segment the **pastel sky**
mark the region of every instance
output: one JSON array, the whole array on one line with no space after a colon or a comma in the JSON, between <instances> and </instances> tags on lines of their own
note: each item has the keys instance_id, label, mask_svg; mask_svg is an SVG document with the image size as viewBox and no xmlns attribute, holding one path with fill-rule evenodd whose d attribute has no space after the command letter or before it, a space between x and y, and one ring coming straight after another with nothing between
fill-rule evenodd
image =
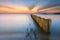
<instances>
[{"instance_id":1,"label":"pastel sky","mask_svg":"<svg viewBox=\"0 0 60 40\"><path fill-rule=\"evenodd\" d=\"M0 13L35 13L42 12L51 13L60 12L60 0L0 0Z\"/></svg>"}]
</instances>

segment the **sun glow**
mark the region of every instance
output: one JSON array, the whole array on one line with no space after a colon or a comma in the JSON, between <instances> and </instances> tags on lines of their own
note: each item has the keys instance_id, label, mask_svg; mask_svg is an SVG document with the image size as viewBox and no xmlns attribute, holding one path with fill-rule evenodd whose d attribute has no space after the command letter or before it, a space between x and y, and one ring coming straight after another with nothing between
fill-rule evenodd
<instances>
[{"instance_id":1,"label":"sun glow","mask_svg":"<svg viewBox=\"0 0 60 40\"><path fill-rule=\"evenodd\" d=\"M56 8L57 7L45 8L47 9L42 9L38 11L39 7L35 7L31 10L28 9L30 8L23 6L17 6L7 5L9 6L5 5L0 5L0 13L3 13L14 14L26 13L30 14L28 13L33 13L44 12L48 13L53 12L60 12L60 8L59 10L54 8ZM42 7L43 7L43 6L42 5ZM52 9L52 10L51 11L51 9Z\"/></svg>"}]
</instances>

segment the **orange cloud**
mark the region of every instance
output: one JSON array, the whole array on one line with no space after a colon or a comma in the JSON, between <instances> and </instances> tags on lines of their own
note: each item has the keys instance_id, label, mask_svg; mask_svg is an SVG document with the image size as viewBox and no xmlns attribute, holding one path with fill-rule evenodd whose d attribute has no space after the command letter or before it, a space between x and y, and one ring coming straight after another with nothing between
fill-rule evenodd
<instances>
[{"instance_id":1,"label":"orange cloud","mask_svg":"<svg viewBox=\"0 0 60 40\"><path fill-rule=\"evenodd\" d=\"M20 7L22 6L18 7L20 6L7 5L0 5L0 13L36 13L40 12L51 13L56 12L60 12L60 9L54 9L57 7L53 7L41 10L37 11L38 9L38 7L34 7L32 10L28 10L30 9L24 6Z\"/></svg>"},{"instance_id":2,"label":"orange cloud","mask_svg":"<svg viewBox=\"0 0 60 40\"><path fill-rule=\"evenodd\" d=\"M25 7L12 7L4 6L0 6L0 13L5 13L3 12L10 13L23 13L28 12L28 9Z\"/></svg>"},{"instance_id":3,"label":"orange cloud","mask_svg":"<svg viewBox=\"0 0 60 40\"><path fill-rule=\"evenodd\" d=\"M53 10L47 10L43 12L48 13L56 13L60 12L60 8L59 10L55 9L51 9Z\"/></svg>"},{"instance_id":4,"label":"orange cloud","mask_svg":"<svg viewBox=\"0 0 60 40\"><path fill-rule=\"evenodd\" d=\"M24 6L20 7L22 6L18 7L14 6L9 5L11 6L7 5L9 6L5 5L0 5L0 13L31 13L35 12L30 10L26 7L22 7Z\"/></svg>"},{"instance_id":5,"label":"orange cloud","mask_svg":"<svg viewBox=\"0 0 60 40\"><path fill-rule=\"evenodd\" d=\"M14 9L14 8L8 6L0 5L1 8L5 8Z\"/></svg>"},{"instance_id":6,"label":"orange cloud","mask_svg":"<svg viewBox=\"0 0 60 40\"><path fill-rule=\"evenodd\" d=\"M39 10L39 12L50 13L55 13L60 12L60 7L59 9L60 6L56 7L58 6L54 7L48 8L41 10Z\"/></svg>"}]
</instances>

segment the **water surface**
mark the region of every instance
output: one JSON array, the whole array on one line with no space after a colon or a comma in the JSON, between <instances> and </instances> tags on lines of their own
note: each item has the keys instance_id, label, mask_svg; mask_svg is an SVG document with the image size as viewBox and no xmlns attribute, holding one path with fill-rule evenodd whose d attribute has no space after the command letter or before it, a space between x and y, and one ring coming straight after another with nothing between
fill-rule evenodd
<instances>
[{"instance_id":1,"label":"water surface","mask_svg":"<svg viewBox=\"0 0 60 40\"><path fill-rule=\"evenodd\" d=\"M28 28L29 31L31 28L35 30L38 29L35 27L37 27L35 23L31 17L30 14L0 14L0 39L2 40L7 39L5 40L25 40L25 36ZM52 20L50 30L51 34L50 35L49 40L59 40L60 38L59 39L60 35L60 15L50 15L44 14L46 15L40 14L34 14L36 15L47 19L51 19ZM41 40L43 40L42 38ZM4 38L4 39L3 39L3 38Z\"/></svg>"}]
</instances>

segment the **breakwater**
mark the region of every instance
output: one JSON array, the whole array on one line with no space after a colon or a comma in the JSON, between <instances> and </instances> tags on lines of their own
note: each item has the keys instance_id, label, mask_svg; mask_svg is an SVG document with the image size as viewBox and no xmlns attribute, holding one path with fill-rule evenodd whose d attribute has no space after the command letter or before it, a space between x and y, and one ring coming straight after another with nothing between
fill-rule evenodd
<instances>
[{"instance_id":1,"label":"breakwater","mask_svg":"<svg viewBox=\"0 0 60 40\"><path fill-rule=\"evenodd\" d=\"M38 28L40 28L43 32L50 33L50 31L51 19L47 19L40 17L39 17L35 15L31 15L31 16L38 26Z\"/></svg>"}]
</instances>

